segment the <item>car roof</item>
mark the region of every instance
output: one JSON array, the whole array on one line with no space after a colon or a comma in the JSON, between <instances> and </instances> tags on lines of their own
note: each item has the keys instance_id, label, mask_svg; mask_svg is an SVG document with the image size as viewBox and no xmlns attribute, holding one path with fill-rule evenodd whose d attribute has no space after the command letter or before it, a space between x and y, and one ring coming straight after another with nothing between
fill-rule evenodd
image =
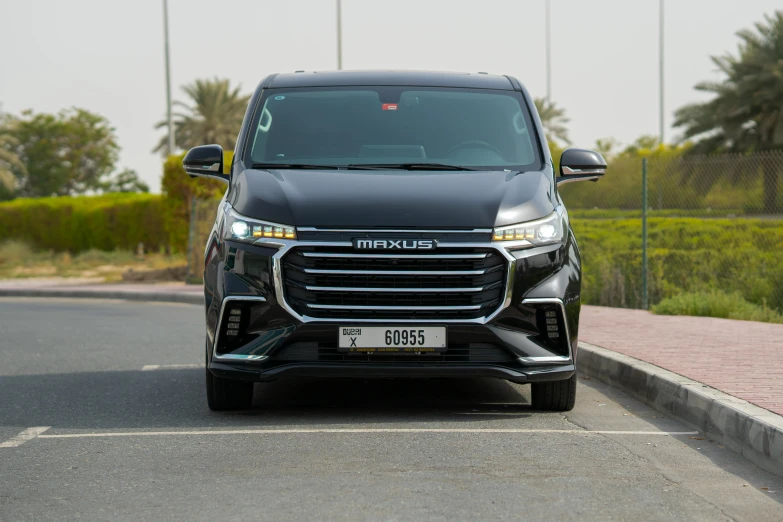
<instances>
[{"instance_id":1,"label":"car roof","mask_svg":"<svg viewBox=\"0 0 783 522\"><path fill-rule=\"evenodd\" d=\"M506 90L519 90L519 84L512 78L501 75L493 75L485 73L472 73L417 71L372 70L368 71L300 71L292 73L282 73L271 76L267 79L265 87L270 88L349 86L408 86L449 87Z\"/></svg>"}]
</instances>

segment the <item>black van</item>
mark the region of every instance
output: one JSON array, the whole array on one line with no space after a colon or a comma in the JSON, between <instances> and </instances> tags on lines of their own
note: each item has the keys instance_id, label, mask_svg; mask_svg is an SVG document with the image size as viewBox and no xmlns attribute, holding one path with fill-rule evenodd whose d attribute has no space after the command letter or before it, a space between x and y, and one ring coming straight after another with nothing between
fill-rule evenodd
<instances>
[{"instance_id":1,"label":"black van","mask_svg":"<svg viewBox=\"0 0 783 522\"><path fill-rule=\"evenodd\" d=\"M527 90L513 77L483 74L378 71L346 72L279 73L265 78L252 95L238 138L229 175L225 175L220 145L204 145L190 150L183 161L188 174L222 179L228 184L205 253L207 397L210 409L220 410L250 407L254 383L292 376L411 378L484 376L531 384L534 408L562 411L574 408L581 279L580 255L558 188L561 183L599 179L606 171L606 161L596 152L572 148L563 153L556 176L537 111Z\"/></svg>"}]
</instances>

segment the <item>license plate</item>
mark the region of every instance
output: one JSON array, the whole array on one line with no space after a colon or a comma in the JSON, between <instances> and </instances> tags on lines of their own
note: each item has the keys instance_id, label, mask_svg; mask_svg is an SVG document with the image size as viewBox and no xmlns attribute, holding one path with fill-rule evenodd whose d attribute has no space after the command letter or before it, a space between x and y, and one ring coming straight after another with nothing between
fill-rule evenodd
<instances>
[{"instance_id":1,"label":"license plate","mask_svg":"<svg viewBox=\"0 0 783 522\"><path fill-rule=\"evenodd\" d=\"M339 327L339 350L348 352L397 353L441 352L446 350L446 327L395 326L391 327L371 327L357 326L355 327Z\"/></svg>"}]
</instances>

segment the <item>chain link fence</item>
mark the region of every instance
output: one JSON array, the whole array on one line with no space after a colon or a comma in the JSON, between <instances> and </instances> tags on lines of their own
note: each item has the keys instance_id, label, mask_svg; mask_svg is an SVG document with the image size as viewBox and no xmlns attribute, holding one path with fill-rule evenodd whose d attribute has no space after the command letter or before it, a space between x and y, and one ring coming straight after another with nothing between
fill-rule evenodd
<instances>
[{"instance_id":1,"label":"chain link fence","mask_svg":"<svg viewBox=\"0 0 783 522\"><path fill-rule=\"evenodd\" d=\"M783 150L742 155L664 155L647 158L620 157L611 162L606 177L597 183L566 184L561 190L582 252L584 271L583 300L587 304L636 308L647 308L666 298L689 293L722 293L740 297L758 306L783 311Z\"/></svg>"}]
</instances>

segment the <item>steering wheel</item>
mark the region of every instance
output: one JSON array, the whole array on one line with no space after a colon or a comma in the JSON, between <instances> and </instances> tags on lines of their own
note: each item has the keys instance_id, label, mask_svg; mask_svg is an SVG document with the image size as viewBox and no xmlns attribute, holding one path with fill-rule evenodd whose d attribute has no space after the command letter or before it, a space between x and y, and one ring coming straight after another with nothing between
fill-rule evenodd
<instances>
[{"instance_id":1,"label":"steering wheel","mask_svg":"<svg viewBox=\"0 0 783 522\"><path fill-rule=\"evenodd\" d=\"M450 156L454 153L461 149L468 148L479 148L491 151L498 155L498 157L503 158L501 151L492 145L484 141L476 140L471 140L460 143L448 151L447 156Z\"/></svg>"}]
</instances>

